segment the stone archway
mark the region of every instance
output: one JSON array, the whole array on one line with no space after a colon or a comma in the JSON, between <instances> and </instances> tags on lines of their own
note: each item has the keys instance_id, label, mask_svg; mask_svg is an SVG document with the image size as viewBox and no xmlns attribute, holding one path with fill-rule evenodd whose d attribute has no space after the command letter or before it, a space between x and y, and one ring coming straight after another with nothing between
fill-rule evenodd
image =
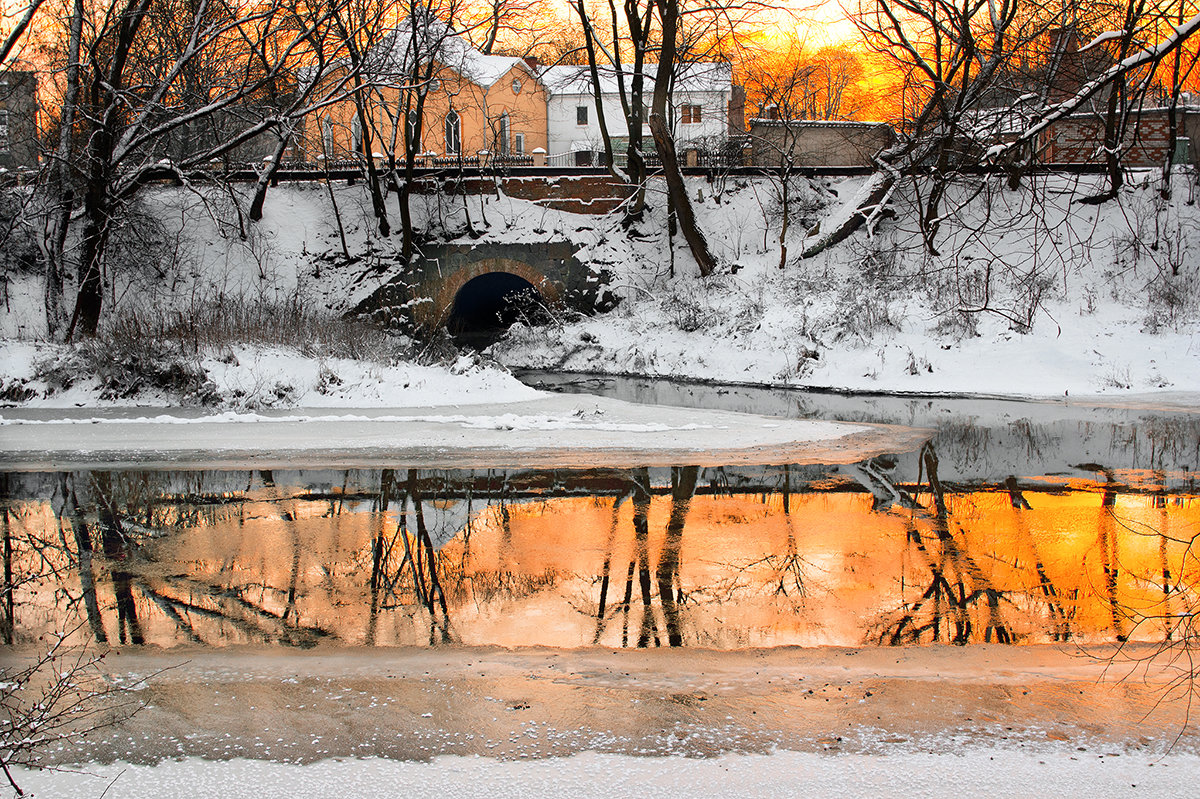
<instances>
[{"instance_id":1,"label":"stone archway","mask_svg":"<svg viewBox=\"0 0 1200 799\"><path fill-rule=\"evenodd\" d=\"M561 299L562 289L560 282L550 280L541 272L524 262L508 258L496 257L480 259L463 265L450 274L441 276L426 286L426 291L418 292L423 296L431 298L432 302L422 303L413 308L413 318L418 324L431 329L445 324L453 311L455 299L466 284L476 278L491 273L507 273L526 280L541 296L546 304L558 303Z\"/></svg>"},{"instance_id":2,"label":"stone archway","mask_svg":"<svg viewBox=\"0 0 1200 799\"><path fill-rule=\"evenodd\" d=\"M513 324L520 322L531 325L540 325L550 320L544 297L532 283L526 279L507 271L491 271L468 280L457 293L445 323L446 329L458 344L482 350L501 339Z\"/></svg>"}]
</instances>

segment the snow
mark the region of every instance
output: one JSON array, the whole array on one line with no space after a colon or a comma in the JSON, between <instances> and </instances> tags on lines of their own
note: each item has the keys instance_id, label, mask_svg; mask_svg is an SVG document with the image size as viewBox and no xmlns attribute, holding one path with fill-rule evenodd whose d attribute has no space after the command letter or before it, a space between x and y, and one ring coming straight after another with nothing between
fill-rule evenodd
<instances>
[{"instance_id":1,"label":"snow","mask_svg":"<svg viewBox=\"0 0 1200 799\"><path fill-rule=\"evenodd\" d=\"M276 407L339 408L423 407L519 401L537 398L540 393L524 385L503 370L481 364L467 356L451 364L388 363L342 358L307 357L290 348L238 345L218 355L213 351L198 360L223 405L240 410ZM144 392L123 400L101 400L102 389L95 377L81 379L65 391L49 393L49 387L38 379L36 364L63 352L62 346L18 340L0 340L0 376L21 381L40 395L24 403L29 408L63 408L111 406L171 407L179 404L179 397Z\"/></svg>"},{"instance_id":2,"label":"snow","mask_svg":"<svg viewBox=\"0 0 1200 799\"><path fill-rule=\"evenodd\" d=\"M1103 43L1114 40L1119 39L1125 35L1125 31L1121 30L1105 31L1098 35L1083 47L1079 48L1078 52L1084 52Z\"/></svg>"},{"instance_id":3,"label":"snow","mask_svg":"<svg viewBox=\"0 0 1200 799\"><path fill-rule=\"evenodd\" d=\"M332 464L402 463L440 467L565 466L722 465L740 463L850 463L882 452L911 450L927 437L925 432L906 428L781 419L721 411L643 406L605 398L563 395L538 395L537 399L514 403L465 406L460 413L387 413L297 414L137 415L136 411L100 416L86 413L64 416L62 411L12 410L3 412L0 457L6 464L38 469L61 468L66 464L166 463L199 466L275 463L281 466L305 461Z\"/></svg>"},{"instance_id":4,"label":"snow","mask_svg":"<svg viewBox=\"0 0 1200 799\"><path fill-rule=\"evenodd\" d=\"M185 795L198 799L253 799L265 795L285 795L299 799L347 795L366 798L425 794L435 785L439 796L500 798L563 797L606 799L614 795L649 793L656 797L687 799L736 796L746 799L805 796L955 799L974 795L1018 797L1076 796L1107 797L1143 795L1164 799L1189 799L1200 776L1200 756L1127 752L1114 757L1047 747L1043 752L985 748L939 753L926 752L879 755L825 754L779 751L768 754L727 754L709 759L589 753L530 761L505 761L478 757L440 756L426 763L369 758L328 760L306 765L242 759L212 761L190 758L146 766L123 763L87 767L86 773L34 773L17 768L14 775L25 790L62 799L92 799L112 783L111 791L128 799L152 799Z\"/></svg>"},{"instance_id":5,"label":"snow","mask_svg":"<svg viewBox=\"0 0 1200 799\"><path fill-rule=\"evenodd\" d=\"M468 198L467 207L423 196L414 200L418 224L452 239L465 233L468 210L482 243L574 242L578 258L611 277L603 292L621 303L609 314L579 320L566 314L547 328L518 328L489 354L506 366L700 379L720 382L848 390L1051 397L1110 397L1159 391L1200 392L1200 295L1196 261L1187 257L1200 238L1200 210L1189 202L1195 175L1185 170L1177 175L1173 200L1162 201L1154 173L1134 173L1118 199L1095 208L1071 202L1098 189L1101 177L1034 176L1015 192L973 178L950 190L936 256L923 252L911 188L903 181L890 199L898 215L809 260L796 258L812 226L833 230L873 187L873 178L795 179L788 265L778 269L779 200L772 180L744 178L688 179L697 215L722 265L718 274L703 280L679 237L670 251L664 230L665 189L656 179L649 186L650 211L637 239L626 236L616 216L579 216L501 195ZM119 307L188 308L195 297L242 296L345 312L396 276L396 239L375 236L363 185L335 187L351 251L371 253L364 263L340 266L338 237L323 184L280 185L269 193L265 216L244 243L234 234L237 219L214 198L202 205L197 193L165 186L147 189L143 210L160 221L181 262L174 293L166 297L153 273L119 273L113 293ZM303 357L287 347L236 348L236 367L207 352L204 367L229 407L386 407L519 399L520 385L486 362L460 376L445 367L362 363ZM28 374L35 345L11 340L42 336L39 281L35 275L14 274L7 285L9 304L0 314L4 377ZM97 395L81 388L31 403L46 406L96 405ZM293 387L282 400L274 397L277 382ZM169 398L137 398L137 404L169 404ZM325 369L343 383L320 380Z\"/></svg>"},{"instance_id":6,"label":"snow","mask_svg":"<svg viewBox=\"0 0 1200 799\"><path fill-rule=\"evenodd\" d=\"M666 246L664 235L633 243L608 241L585 251L615 273L609 289L623 300L614 312L546 332L518 327L491 354L512 367L698 379L706 381L874 392L981 394L1023 397L1104 397L1167 390L1200 391L1200 293L1191 288L1200 276L1185 254L1200 243L1200 213L1188 202L1190 173L1178 177L1173 201L1162 202L1150 173L1141 173L1115 201L1096 208L1071 203L1096 189L1097 177L1037 176L1013 193L994 183L960 209L949 199L935 257L924 252L907 183L899 184L892 200L899 218L882 222L872 239L865 231L809 260L790 257L785 270L778 269L778 188L769 182L728 181L723 190L693 179L697 214L724 266L722 275L701 279L681 241L676 241L674 278L654 250ZM815 218L823 234L836 228L876 186L874 177L795 181L789 253L798 252ZM982 181L967 181L958 197ZM644 228L656 232L658 216Z\"/></svg>"}]
</instances>

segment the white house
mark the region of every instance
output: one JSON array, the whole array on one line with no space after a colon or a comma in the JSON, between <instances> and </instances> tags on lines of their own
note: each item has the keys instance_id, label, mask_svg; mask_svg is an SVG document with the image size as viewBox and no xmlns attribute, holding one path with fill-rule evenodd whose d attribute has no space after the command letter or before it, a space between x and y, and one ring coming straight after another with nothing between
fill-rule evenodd
<instances>
[{"instance_id":1,"label":"white house","mask_svg":"<svg viewBox=\"0 0 1200 799\"><path fill-rule=\"evenodd\" d=\"M671 121L678 149L682 150L691 145L713 144L727 138L731 128L731 104L735 101L731 65L723 61L688 64L675 79L672 96ZM549 93L547 121L550 158L561 158L574 153L571 162L581 165L593 163L594 153L602 153L604 148L588 66L570 66L547 67L538 74ZM616 73L611 68L600 71L603 112L616 156L623 157L628 138L628 130L621 103ZM649 64L642 67L645 78L643 100L648 109L651 101L657 65ZM646 151L653 151L652 139L648 127L644 129ZM625 79L628 89L630 72ZM733 112L740 116L740 108Z\"/></svg>"}]
</instances>

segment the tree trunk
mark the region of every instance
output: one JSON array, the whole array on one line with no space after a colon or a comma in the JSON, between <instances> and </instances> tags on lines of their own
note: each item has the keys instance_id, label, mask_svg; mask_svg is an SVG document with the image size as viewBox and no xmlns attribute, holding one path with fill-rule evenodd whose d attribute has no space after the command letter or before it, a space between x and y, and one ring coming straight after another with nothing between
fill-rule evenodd
<instances>
[{"instance_id":1,"label":"tree trunk","mask_svg":"<svg viewBox=\"0 0 1200 799\"><path fill-rule=\"evenodd\" d=\"M658 152L663 164L663 170L667 183L669 198L675 210L679 225L693 255L696 260L701 276L710 276L714 271L717 263L709 250L707 242L697 225L675 152L673 139L666 127L665 119L657 113L652 113L650 117L650 128L655 140Z\"/></svg>"},{"instance_id":2,"label":"tree trunk","mask_svg":"<svg viewBox=\"0 0 1200 799\"><path fill-rule=\"evenodd\" d=\"M654 90L652 111L649 122L651 132L661 159L669 197L675 208L680 226L702 276L709 276L715 271L716 261L703 234L697 226L667 121L667 95L676 56L676 37L679 9L677 0L656 0L662 19L662 46Z\"/></svg>"},{"instance_id":3,"label":"tree trunk","mask_svg":"<svg viewBox=\"0 0 1200 799\"><path fill-rule=\"evenodd\" d=\"M605 152L605 166L614 177L620 177L615 169L611 137L608 129L603 107L602 88L599 75L595 44L595 35L591 21L582 0L577 0L575 9L580 18L584 33L586 54L588 59L589 72L592 85L595 109Z\"/></svg>"},{"instance_id":4,"label":"tree trunk","mask_svg":"<svg viewBox=\"0 0 1200 799\"><path fill-rule=\"evenodd\" d=\"M109 235L111 206L108 194L116 132L122 113L122 99L125 67L142 21L145 17L151 0L130 0L122 14L107 73L102 72L97 65L91 84L91 107L98 116L90 136L87 151L88 176L84 203L86 220L81 250L80 283L73 315L66 337L69 341L78 333L85 337L95 337L103 303L102 265Z\"/></svg>"},{"instance_id":5,"label":"tree trunk","mask_svg":"<svg viewBox=\"0 0 1200 799\"><path fill-rule=\"evenodd\" d=\"M292 132L290 128L280 130L278 142L269 165L259 176L249 211L249 219L253 222L260 221L262 217L266 194L275 177L284 154L291 140Z\"/></svg>"},{"instance_id":6,"label":"tree trunk","mask_svg":"<svg viewBox=\"0 0 1200 799\"><path fill-rule=\"evenodd\" d=\"M62 299L63 277L66 272L64 256L74 197L70 165L71 159L71 141L79 90L79 59L84 11L82 0L74 0L68 39L68 55L65 90L60 115L59 140L55 156L54 172L59 193L59 200L46 253L44 301L48 332L53 336L59 329L63 321Z\"/></svg>"}]
</instances>

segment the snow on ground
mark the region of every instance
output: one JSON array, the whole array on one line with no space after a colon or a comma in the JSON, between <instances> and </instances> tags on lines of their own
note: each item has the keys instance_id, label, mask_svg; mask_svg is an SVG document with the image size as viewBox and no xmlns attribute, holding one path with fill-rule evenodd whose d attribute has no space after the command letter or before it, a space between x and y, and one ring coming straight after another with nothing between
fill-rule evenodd
<instances>
[{"instance_id":1,"label":"snow on ground","mask_svg":"<svg viewBox=\"0 0 1200 799\"><path fill-rule=\"evenodd\" d=\"M690 799L701 797L738 797L745 799L804 796L953 799L974 796L1039 797L1073 796L1104 797L1148 796L1157 799L1192 799L1200 773L1200 755L1175 755L1168 758L1146 753L1082 754L1061 746L1039 751L996 749L880 755L823 754L782 751L766 754L728 754L709 759L588 753L531 761L505 761L476 757L440 756L427 763L368 758L327 760L305 765L249 760L212 761L190 758L148 766L117 763L103 766L89 765L80 773L30 772L18 768L15 775L22 788L38 796L53 796L63 799L93 799L109 787L109 794L135 799L187 796L197 799L254 799L266 795L319 799L331 796L393 797L425 794L434 789L439 797L608 799L625 794Z\"/></svg>"},{"instance_id":2,"label":"snow on ground","mask_svg":"<svg viewBox=\"0 0 1200 799\"><path fill-rule=\"evenodd\" d=\"M1038 176L1011 192L998 181L967 179L947 194L934 254L923 249L911 187L896 192L896 218L808 260L797 259L807 232L838 218L864 178L794 179L788 262L779 269L780 203L772 180L744 178L689 179L698 217L722 265L718 274L701 280L681 238L666 241L664 187L652 181L648 194L651 210L630 238L616 216L578 216L500 195L417 199L417 222L428 232L458 241L510 242L569 241L580 246L578 258L611 275L608 291L621 302L614 312L582 320L567 312L547 328L518 328L492 354L508 366L693 378L712 381L873 391L952 392L1046 397L1200 390L1200 262L1190 256L1200 244L1200 209L1193 203L1196 175L1177 175L1172 201L1162 200L1152 173L1136 173L1116 201L1089 207L1072 201L1097 189L1099 176ZM237 217L223 199L167 187L147 189L142 206L154 245L138 267L116 271L111 295L118 309L186 313L197 303L228 296L344 312L396 275L398 238L376 235L363 185L334 187L353 263L346 264L324 185L280 185L269 193L264 219L239 237ZM261 347L228 370L209 356L204 366L223 391L259 397L258 406L295 407L417 405L434 400L444 385L452 402L477 391L491 401L513 386L497 375L457 388L446 372L311 362L287 364L290 354ZM12 340L41 334L37 277L14 275L7 284L0 334ZM271 400L283 372L295 375L295 391ZM4 375L13 367L12 344L5 346ZM344 383L320 380L326 366ZM95 398L77 397L62 402L94 404Z\"/></svg>"},{"instance_id":3,"label":"snow on ground","mask_svg":"<svg viewBox=\"0 0 1200 799\"><path fill-rule=\"evenodd\" d=\"M1164 390L1197 391L1200 375L1193 367L1200 355L1200 265L1188 254L1200 246L1200 210L1188 201L1195 188L1178 178L1173 202L1161 201L1155 180L1134 181L1118 200L1096 208L1071 202L1093 190L1094 178L1036 177L1014 193L980 181L951 191L934 256L923 249L911 196L898 196L898 219L885 223L872 239L863 232L820 255L778 267L778 212L769 181L727 181L722 191L694 180L698 216L727 272L702 280L680 240L675 241L674 278L662 253L666 244L656 213L642 227L650 237L633 243L614 234L588 250L616 273L611 289L624 300L614 312L549 330L518 328L493 353L508 365L559 370L681 377L726 382L880 391L980 393L1023 396L1104 395ZM799 182L790 253L798 252L805 228L836 216L862 178Z\"/></svg>"},{"instance_id":4,"label":"snow on ground","mask_svg":"<svg viewBox=\"0 0 1200 799\"><path fill-rule=\"evenodd\" d=\"M242 410L272 408L345 408L423 407L520 401L538 398L541 393L524 385L504 371L465 355L451 364L383 363L367 360L308 357L291 348L238 345L218 355L212 352L196 359L222 407ZM31 408L62 408L109 406L138 407L167 407L180 405L180 396L148 390L127 397L105 397L104 388L95 376L85 376L65 390L53 390L40 376L36 363L62 356L62 345L9 340L0 342L0 378L13 381L36 393L21 404Z\"/></svg>"}]
</instances>

